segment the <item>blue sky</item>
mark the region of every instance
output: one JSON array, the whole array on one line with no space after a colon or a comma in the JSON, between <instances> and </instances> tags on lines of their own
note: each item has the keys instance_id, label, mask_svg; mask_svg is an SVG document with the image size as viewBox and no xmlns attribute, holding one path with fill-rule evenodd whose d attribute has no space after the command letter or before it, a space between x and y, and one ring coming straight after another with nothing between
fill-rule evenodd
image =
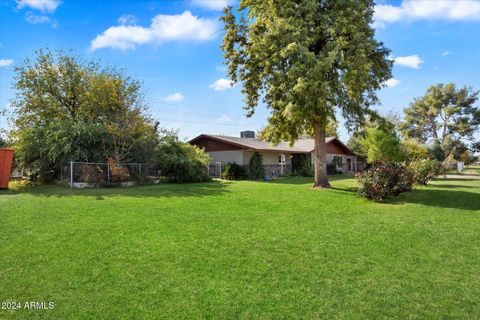
<instances>
[{"instance_id":1,"label":"blue sky","mask_svg":"<svg viewBox=\"0 0 480 320\"><path fill-rule=\"evenodd\" d=\"M265 124L269 111L261 105L252 118L246 118L242 109L242 97L239 86L231 88L222 65L221 39L223 33L219 22L220 10L227 2L237 4L234 0L124 1L62 0L0 0L0 107L11 113L8 102L15 94L10 88L13 78L13 65L21 62L39 48L72 49L84 60L95 59L106 65L115 65L143 82L147 100L152 114L164 127L178 129L182 138L191 138L200 133L236 135L242 130L257 130ZM392 55L396 62L393 71L394 78L379 93L381 104L376 108L383 113L391 111L400 113L415 97L421 96L429 85L447 81L480 89L480 1L473 0L445 1L378 1L376 9L377 38L392 50ZM0 128L8 128L7 118L0 116ZM341 138L348 139L348 132L341 126Z\"/></svg>"}]
</instances>

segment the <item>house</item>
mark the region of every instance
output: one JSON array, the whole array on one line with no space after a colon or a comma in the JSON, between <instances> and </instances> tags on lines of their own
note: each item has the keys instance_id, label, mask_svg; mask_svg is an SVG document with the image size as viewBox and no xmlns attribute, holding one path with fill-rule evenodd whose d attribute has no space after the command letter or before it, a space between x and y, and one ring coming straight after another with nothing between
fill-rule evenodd
<instances>
[{"instance_id":1,"label":"house","mask_svg":"<svg viewBox=\"0 0 480 320\"><path fill-rule=\"evenodd\" d=\"M261 152L266 173L269 174L273 171L282 174L288 174L295 170L295 165L299 162L295 160L306 155L311 162L309 163L314 163L314 139L301 139L297 141L291 146L286 142L282 142L277 145L272 145L268 142L256 139L254 131L242 131L239 137L235 137L218 135L202 134L189 141L189 143L204 149L212 158L212 162L209 169L209 174L218 176L224 165L230 162L234 162L240 165L248 166L251 156L256 152ZM331 163L336 156L337 170L345 172L352 172L359 171L360 167L357 163L357 156L343 143L336 137L326 137L327 155L327 163Z\"/></svg>"}]
</instances>

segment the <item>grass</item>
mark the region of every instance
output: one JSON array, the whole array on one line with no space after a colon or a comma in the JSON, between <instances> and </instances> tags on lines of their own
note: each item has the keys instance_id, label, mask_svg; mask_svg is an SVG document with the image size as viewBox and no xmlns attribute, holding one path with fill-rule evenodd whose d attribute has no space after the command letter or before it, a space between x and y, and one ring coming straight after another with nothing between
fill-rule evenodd
<instances>
[{"instance_id":1,"label":"grass","mask_svg":"<svg viewBox=\"0 0 480 320\"><path fill-rule=\"evenodd\" d=\"M476 175L480 175L480 166L466 166L463 172L462 172L463 174Z\"/></svg>"},{"instance_id":2,"label":"grass","mask_svg":"<svg viewBox=\"0 0 480 320\"><path fill-rule=\"evenodd\" d=\"M201 184L145 186L128 189L72 190L54 186L22 187L0 192L0 301L54 301L54 310L0 310L0 319L77 319L250 318L395 319L478 319L480 306L480 180L437 180L428 186L394 198L387 203L375 203L356 197L355 180L340 175L332 180L333 190L312 190L310 179L297 178L271 182L215 182Z\"/></svg>"},{"instance_id":3,"label":"grass","mask_svg":"<svg viewBox=\"0 0 480 320\"><path fill-rule=\"evenodd\" d=\"M461 172L460 173L455 169L449 171L449 174L453 174L472 175L476 175L480 176L480 166L477 166L472 165L468 166L465 166L464 170Z\"/></svg>"}]
</instances>

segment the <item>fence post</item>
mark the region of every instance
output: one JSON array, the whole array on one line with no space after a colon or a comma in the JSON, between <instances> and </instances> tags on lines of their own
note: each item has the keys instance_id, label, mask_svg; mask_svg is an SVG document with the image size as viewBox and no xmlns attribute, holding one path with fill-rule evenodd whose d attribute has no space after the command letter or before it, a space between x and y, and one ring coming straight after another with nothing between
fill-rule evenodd
<instances>
[{"instance_id":1,"label":"fence post","mask_svg":"<svg viewBox=\"0 0 480 320\"><path fill-rule=\"evenodd\" d=\"M73 187L73 161L70 161L70 185L72 189Z\"/></svg>"},{"instance_id":2,"label":"fence post","mask_svg":"<svg viewBox=\"0 0 480 320\"><path fill-rule=\"evenodd\" d=\"M141 164L139 164L139 175L140 177L142 172L141 168Z\"/></svg>"},{"instance_id":3,"label":"fence post","mask_svg":"<svg viewBox=\"0 0 480 320\"><path fill-rule=\"evenodd\" d=\"M110 168L108 162L107 165L107 182L110 183Z\"/></svg>"}]
</instances>

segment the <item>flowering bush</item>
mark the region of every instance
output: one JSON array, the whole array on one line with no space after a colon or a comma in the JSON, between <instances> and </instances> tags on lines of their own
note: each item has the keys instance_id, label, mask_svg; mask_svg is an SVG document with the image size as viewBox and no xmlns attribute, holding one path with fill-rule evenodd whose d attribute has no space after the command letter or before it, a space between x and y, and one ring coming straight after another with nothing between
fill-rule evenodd
<instances>
[{"instance_id":1,"label":"flowering bush","mask_svg":"<svg viewBox=\"0 0 480 320\"><path fill-rule=\"evenodd\" d=\"M407 168L401 165L391 164L385 164L381 163L373 166L368 170L358 175L357 177L359 185L358 193L362 196L377 201L382 201L390 195L397 195L403 192L411 191L414 181L413 173Z\"/></svg>"},{"instance_id":2,"label":"flowering bush","mask_svg":"<svg viewBox=\"0 0 480 320\"><path fill-rule=\"evenodd\" d=\"M442 174L444 172L442 164L438 160L425 159L423 160L415 161L410 163L409 167L412 171L414 176L414 180L415 184L422 185L426 185L429 181L437 176Z\"/></svg>"}]
</instances>

